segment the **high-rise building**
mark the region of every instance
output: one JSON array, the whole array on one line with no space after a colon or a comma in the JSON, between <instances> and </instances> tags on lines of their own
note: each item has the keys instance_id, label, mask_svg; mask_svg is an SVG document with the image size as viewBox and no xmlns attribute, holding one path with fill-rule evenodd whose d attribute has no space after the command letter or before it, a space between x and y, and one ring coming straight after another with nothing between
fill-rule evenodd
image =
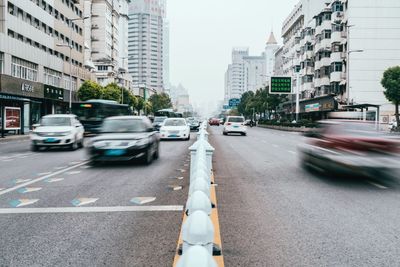
<instances>
[{"instance_id":1,"label":"high-rise building","mask_svg":"<svg viewBox=\"0 0 400 267\"><path fill-rule=\"evenodd\" d=\"M380 118L382 122L390 121L394 111L393 105L388 102L383 94L384 90L380 83L384 70L400 64L400 58L395 56L400 54L400 39L395 36L400 36L400 29L392 26L400 23L400 15L397 11L400 7L400 1L367 1L359 0L345 1L335 0L313 1L301 0L285 21L282 28L282 36L285 44L282 49L283 67L283 74L294 76L294 71L299 71L301 100L300 113L310 112L306 105L313 104L314 112L319 112L322 117L328 112L334 110L345 110L347 105L359 105L368 104L379 105L381 109Z\"/></svg>"},{"instance_id":2,"label":"high-rise building","mask_svg":"<svg viewBox=\"0 0 400 267\"><path fill-rule=\"evenodd\" d=\"M70 90L72 90L72 100L76 100L75 92L83 81L92 78L91 74L84 66L84 50L83 1L47 1L25 0L21 1L9 0L0 0L0 113L7 107L15 108L20 120L20 127L16 130L22 133L28 131L33 124L37 123L42 115L54 113L64 113L69 110Z\"/></svg>"},{"instance_id":3,"label":"high-rise building","mask_svg":"<svg viewBox=\"0 0 400 267\"><path fill-rule=\"evenodd\" d=\"M265 74L264 80L268 80L273 74L274 73L275 61L275 53L279 48L279 46L274 35L273 31L271 31L270 35L267 42L266 41L265 54L265 71L264 76Z\"/></svg>"},{"instance_id":4,"label":"high-rise building","mask_svg":"<svg viewBox=\"0 0 400 267\"><path fill-rule=\"evenodd\" d=\"M165 4L165 0L133 0L129 6L128 43L128 52L129 56L128 65L128 69L133 78L133 84L135 88L147 88L153 91L160 92L164 90L164 65L164 36Z\"/></svg>"},{"instance_id":5,"label":"high-rise building","mask_svg":"<svg viewBox=\"0 0 400 267\"><path fill-rule=\"evenodd\" d=\"M261 88L262 88L265 83L266 63L266 58L264 53L260 56L247 56L243 57L244 63L244 77L245 87L244 91L252 91L254 92Z\"/></svg>"},{"instance_id":6,"label":"high-rise building","mask_svg":"<svg viewBox=\"0 0 400 267\"><path fill-rule=\"evenodd\" d=\"M128 44L127 39L128 9L128 4L131 0L85 0L85 15L87 18L85 21L85 42L89 49L86 55L86 61L94 63L94 72L99 83L103 86L115 82L126 88L130 88L131 78L127 72L128 52L127 48Z\"/></svg>"}]
</instances>

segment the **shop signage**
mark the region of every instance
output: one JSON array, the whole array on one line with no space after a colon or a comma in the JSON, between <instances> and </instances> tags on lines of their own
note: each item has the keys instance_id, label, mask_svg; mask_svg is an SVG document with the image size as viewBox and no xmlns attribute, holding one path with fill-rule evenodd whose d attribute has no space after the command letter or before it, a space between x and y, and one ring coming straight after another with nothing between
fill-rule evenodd
<instances>
[{"instance_id":1,"label":"shop signage","mask_svg":"<svg viewBox=\"0 0 400 267\"><path fill-rule=\"evenodd\" d=\"M5 125L4 129L7 130L18 130L22 127L20 126L21 118L21 109L18 107L5 107L4 110L5 117L4 119Z\"/></svg>"},{"instance_id":2,"label":"shop signage","mask_svg":"<svg viewBox=\"0 0 400 267\"><path fill-rule=\"evenodd\" d=\"M22 91L29 92L33 93L34 91L34 87L32 85L24 83L22 83L21 88Z\"/></svg>"},{"instance_id":3,"label":"shop signage","mask_svg":"<svg viewBox=\"0 0 400 267\"><path fill-rule=\"evenodd\" d=\"M305 105L305 112L310 112L319 111L320 109L320 104L318 103L315 103L311 104Z\"/></svg>"},{"instance_id":4,"label":"shop signage","mask_svg":"<svg viewBox=\"0 0 400 267\"><path fill-rule=\"evenodd\" d=\"M47 85L44 85L44 97L47 98L57 100L64 100L64 89Z\"/></svg>"},{"instance_id":5,"label":"shop signage","mask_svg":"<svg viewBox=\"0 0 400 267\"><path fill-rule=\"evenodd\" d=\"M291 94L292 92L292 77L276 76L270 78L270 93L273 94Z\"/></svg>"}]
</instances>

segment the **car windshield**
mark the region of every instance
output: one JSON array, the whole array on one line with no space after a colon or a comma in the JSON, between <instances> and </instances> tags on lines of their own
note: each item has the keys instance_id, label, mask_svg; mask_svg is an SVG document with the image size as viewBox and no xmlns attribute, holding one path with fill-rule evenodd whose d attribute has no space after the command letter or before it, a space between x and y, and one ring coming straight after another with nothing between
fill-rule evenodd
<instances>
[{"instance_id":1,"label":"car windshield","mask_svg":"<svg viewBox=\"0 0 400 267\"><path fill-rule=\"evenodd\" d=\"M146 127L142 120L136 119L108 119L110 120L105 120L102 126L101 131L101 132L106 133L125 133L140 132L144 132L146 131Z\"/></svg>"},{"instance_id":2,"label":"car windshield","mask_svg":"<svg viewBox=\"0 0 400 267\"><path fill-rule=\"evenodd\" d=\"M170 120L166 120L164 123L164 126L185 126L185 121L181 119L177 120L179 119L168 119Z\"/></svg>"},{"instance_id":3,"label":"car windshield","mask_svg":"<svg viewBox=\"0 0 400 267\"><path fill-rule=\"evenodd\" d=\"M154 119L154 123L161 123L168 117L155 117Z\"/></svg>"},{"instance_id":4,"label":"car windshield","mask_svg":"<svg viewBox=\"0 0 400 267\"><path fill-rule=\"evenodd\" d=\"M43 118L42 119L40 125L43 126L71 126L71 119L67 117L45 117Z\"/></svg>"},{"instance_id":5,"label":"car windshield","mask_svg":"<svg viewBox=\"0 0 400 267\"><path fill-rule=\"evenodd\" d=\"M244 118L240 117L232 117L230 118L229 118L228 122L243 122L244 120Z\"/></svg>"}]
</instances>

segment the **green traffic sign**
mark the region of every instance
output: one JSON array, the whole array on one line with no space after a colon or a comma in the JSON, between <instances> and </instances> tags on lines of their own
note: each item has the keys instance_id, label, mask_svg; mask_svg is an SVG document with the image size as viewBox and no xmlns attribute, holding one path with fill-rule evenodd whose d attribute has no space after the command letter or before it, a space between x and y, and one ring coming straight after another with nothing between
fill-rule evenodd
<instances>
[{"instance_id":1,"label":"green traffic sign","mask_svg":"<svg viewBox=\"0 0 400 267\"><path fill-rule=\"evenodd\" d=\"M275 77L271 77L270 82L270 93L273 94L291 94L292 92L292 78L290 77L281 77L277 76Z\"/></svg>"}]
</instances>

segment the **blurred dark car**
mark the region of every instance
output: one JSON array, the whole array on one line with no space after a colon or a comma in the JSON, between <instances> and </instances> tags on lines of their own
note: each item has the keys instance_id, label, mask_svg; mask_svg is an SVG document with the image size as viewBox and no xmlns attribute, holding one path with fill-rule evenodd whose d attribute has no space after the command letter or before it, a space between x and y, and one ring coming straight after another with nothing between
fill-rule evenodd
<instances>
[{"instance_id":1,"label":"blurred dark car","mask_svg":"<svg viewBox=\"0 0 400 267\"><path fill-rule=\"evenodd\" d=\"M219 126L220 124L220 120L216 118L213 118L209 120L209 125L212 126Z\"/></svg>"},{"instance_id":2,"label":"blurred dark car","mask_svg":"<svg viewBox=\"0 0 400 267\"><path fill-rule=\"evenodd\" d=\"M399 177L400 159L400 143L398 139L394 139L389 136L377 131L374 123L364 122L340 121L322 121L317 131L304 134L311 138L304 144L298 147L301 153L301 160L304 167L310 167L326 173L353 175L373 178L394 177Z\"/></svg>"},{"instance_id":3,"label":"blurred dark car","mask_svg":"<svg viewBox=\"0 0 400 267\"><path fill-rule=\"evenodd\" d=\"M157 131L159 131L162 125L162 124L167 117L165 116L156 116L155 118L154 116L153 122L152 124L154 129Z\"/></svg>"},{"instance_id":4,"label":"blurred dark car","mask_svg":"<svg viewBox=\"0 0 400 267\"><path fill-rule=\"evenodd\" d=\"M158 133L154 131L151 122L147 117L131 116L117 116L105 119L98 135L90 140L87 150L92 164L105 161L119 161L142 160L144 163L149 164L155 159L159 158L159 143L160 141Z\"/></svg>"},{"instance_id":5,"label":"blurred dark car","mask_svg":"<svg viewBox=\"0 0 400 267\"><path fill-rule=\"evenodd\" d=\"M198 120L193 117L190 117L186 119L187 123L189 126L191 131L199 131L200 123Z\"/></svg>"}]
</instances>

